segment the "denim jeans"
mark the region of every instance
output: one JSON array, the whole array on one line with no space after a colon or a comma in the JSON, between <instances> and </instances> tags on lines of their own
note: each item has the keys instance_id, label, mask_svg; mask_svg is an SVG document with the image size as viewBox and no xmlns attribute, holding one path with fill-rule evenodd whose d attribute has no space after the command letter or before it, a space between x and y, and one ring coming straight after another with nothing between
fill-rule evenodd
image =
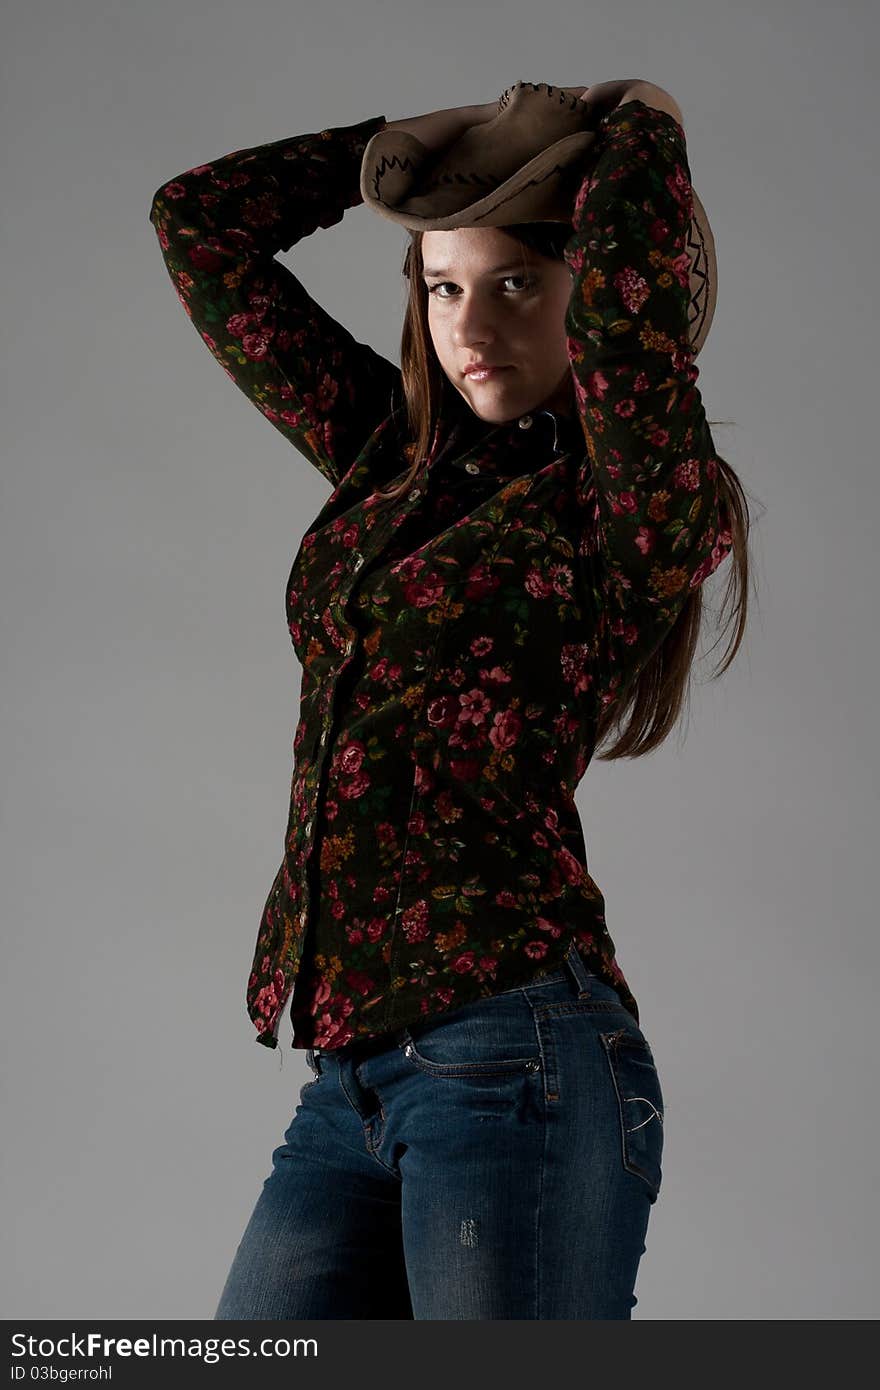
<instances>
[{"instance_id":1,"label":"denim jeans","mask_svg":"<svg viewBox=\"0 0 880 1390\"><path fill-rule=\"evenodd\" d=\"M341 1049L306 1052L314 1077L301 1087L299 1103L235 1254L214 1318L219 1319L629 1319L651 1209L660 1191L664 1103L651 1046L613 988L588 971L573 944L562 970L376 1038L356 1040Z\"/></svg>"}]
</instances>

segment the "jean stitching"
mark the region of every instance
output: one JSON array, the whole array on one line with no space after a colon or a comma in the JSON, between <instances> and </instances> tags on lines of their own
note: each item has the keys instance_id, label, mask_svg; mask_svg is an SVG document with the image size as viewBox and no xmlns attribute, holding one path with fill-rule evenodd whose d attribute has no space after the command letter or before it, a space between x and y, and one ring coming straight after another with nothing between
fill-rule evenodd
<instances>
[{"instance_id":1,"label":"jean stitching","mask_svg":"<svg viewBox=\"0 0 880 1390\"><path fill-rule=\"evenodd\" d=\"M549 1006L540 1006L530 1000L541 1059L541 1069L545 1103L555 1103L560 1099L557 1058L551 1031L547 1023Z\"/></svg>"},{"instance_id":2,"label":"jean stitching","mask_svg":"<svg viewBox=\"0 0 880 1390\"><path fill-rule=\"evenodd\" d=\"M427 1058L420 1053L414 1041L401 1043L401 1050L418 1069L426 1073L446 1076L491 1075L515 1074L536 1069L536 1063L540 1064L540 1056L531 1055L522 1057L497 1059L483 1062L461 1062L439 1063Z\"/></svg>"},{"instance_id":3,"label":"jean stitching","mask_svg":"<svg viewBox=\"0 0 880 1390\"><path fill-rule=\"evenodd\" d=\"M617 1067L619 1058L617 1045L622 1036L627 1036L629 1043L641 1050L654 1066L652 1051L646 1039L632 1035L626 1028L610 1033L600 1033L615 1093L621 1140L621 1157L624 1168L644 1182L655 1199L658 1195L660 1187L649 1170L642 1166L632 1153L628 1141L628 1136L636 1131L641 1125L627 1126L624 1108L625 1102L637 1099L647 1100L654 1112L647 1120L658 1119L663 1128L663 1114L653 1102L643 1097L627 1097L623 1095Z\"/></svg>"}]
</instances>

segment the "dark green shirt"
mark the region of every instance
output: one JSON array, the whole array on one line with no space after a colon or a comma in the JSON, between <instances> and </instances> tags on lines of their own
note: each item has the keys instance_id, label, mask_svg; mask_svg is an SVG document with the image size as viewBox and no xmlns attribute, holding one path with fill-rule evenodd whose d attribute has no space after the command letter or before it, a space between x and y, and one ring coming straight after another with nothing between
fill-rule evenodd
<instances>
[{"instance_id":1,"label":"dark green shirt","mask_svg":"<svg viewBox=\"0 0 880 1390\"><path fill-rule=\"evenodd\" d=\"M246 995L258 1042L275 1048L283 1010L291 1003L294 1047L332 1049L497 993L561 966L570 941L639 1021L637 1004L616 959L601 892L591 876L574 793L592 758L599 714L613 706L674 624L690 591L711 575L731 549L729 523L718 489L718 466L689 344L688 230L693 203L684 132L670 115L633 100L604 117L575 201L565 259L574 276L565 323L577 414L540 410L500 425L487 424L449 387L431 450L414 487L395 504L380 503L375 490L407 471L400 369L354 337L314 301L277 255L358 204L361 155L384 116L233 152L161 185L150 212L175 289L207 347L260 412L325 476L334 490L301 541L285 591L288 626L303 671L289 815L281 864L263 909Z\"/></svg>"}]
</instances>

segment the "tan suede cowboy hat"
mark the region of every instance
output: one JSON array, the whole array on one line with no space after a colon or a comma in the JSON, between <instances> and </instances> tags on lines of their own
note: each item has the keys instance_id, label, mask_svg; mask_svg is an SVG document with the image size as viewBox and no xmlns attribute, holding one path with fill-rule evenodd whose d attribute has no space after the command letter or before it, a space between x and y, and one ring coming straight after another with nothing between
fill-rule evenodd
<instances>
[{"instance_id":1,"label":"tan suede cowboy hat","mask_svg":"<svg viewBox=\"0 0 880 1390\"><path fill-rule=\"evenodd\" d=\"M382 129L369 140L362 159L360 187L364 202L381 215L412 230L445 229L476 225L495 226L537 221L571 221L575 194L586 172L583 157L596 140L596 129L584 127L589 114L577 94L543 83L518 82L503 91L498 102L498 114L490 120L468 128L458 139L439 152L430 150L408 131ZM705 210L694 191L692 219L687 241L690 264L690 337L695 356L706 339L714 313L717 294L717 269L713 236Z\"/></svg>"}]
</instances>

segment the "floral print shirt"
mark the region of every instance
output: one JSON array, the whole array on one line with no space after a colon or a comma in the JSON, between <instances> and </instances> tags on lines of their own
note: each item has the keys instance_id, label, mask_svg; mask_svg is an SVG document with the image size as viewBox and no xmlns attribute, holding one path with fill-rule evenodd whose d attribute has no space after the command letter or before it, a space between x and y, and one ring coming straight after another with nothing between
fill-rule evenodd
<instances>
[{"instance_id":1,"label":"floral print shirt","mask_svg":"<svg viewBox=\"0 0 880 1390\"><path fill-rule=\"evenodd\" d=\"M574 792L592 760L598 715L613 705L671 629L690 591L714 572L732 547L728 519L718 488L718 468L689 343L688 229L693 198L683 130L671 116L634 99L603 117L574 205L565 259L574 276L565 324L577 414L539 410L497 426L482 421L450 386L429 455L410 491L391 505L375 493L408 469L400 369L335 322L276 255L359 204L361 155L385 117L242 149L186 171L157 189L150 214L172 282L188 315L213 356L267 420L327 479L333 491L301 541L286 588L286 617L302 674L289 811L282 860L262 911L245 997L258 1042L274 1049L288 1003L295 1047L331 1049L393 1030L558 970L572 939L591 970L613 986L638 1023L638 1005L617 961L602 894L590 873Z\"/></svg>"}]
</instances>

